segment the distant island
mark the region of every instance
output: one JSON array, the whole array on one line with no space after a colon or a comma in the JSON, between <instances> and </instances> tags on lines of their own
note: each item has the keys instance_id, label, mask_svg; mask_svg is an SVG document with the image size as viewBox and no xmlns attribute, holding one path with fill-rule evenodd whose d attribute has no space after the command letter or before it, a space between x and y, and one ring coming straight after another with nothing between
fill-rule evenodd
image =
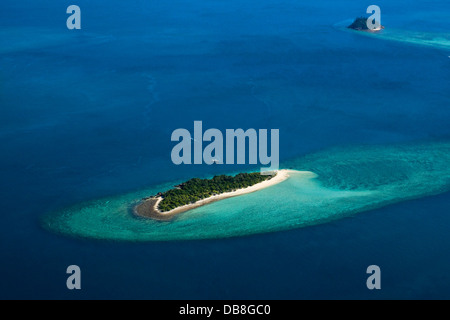
<instances>
[{"instance_id":1,"label":"distant island","mask_svg":"<svg viewBox=\"0 0 450 320\"><path fill-rule=\"evenodd\" d=\"M195 178L176 186L172 189L165 192L161 192L153 196L143 199L134 209L135 214L141 217L152 218L158 220L170 220L175 215L212 202L223 199L253 192L276 184L288 178L289 170L281 170L265 175L258 173L240 173L234 176L222 175L216 176L211 179L203 179Z\"/></svg>"},{"instance_id":2,"label":"distant island","mask_svg":"<svg viewBox=\"0 0 450 320\"><path fill-rule=\"evenodd\" d=\"M379 26L381 27L373 30L372 30L367 27L367 22L368 18L364 17L359 17L355 19L355 20L352 24L347 27L348 28L359 31L366 31L368 32L379 31L385 28L383 27L385 26Z\"/></svg>"}]
</instances>

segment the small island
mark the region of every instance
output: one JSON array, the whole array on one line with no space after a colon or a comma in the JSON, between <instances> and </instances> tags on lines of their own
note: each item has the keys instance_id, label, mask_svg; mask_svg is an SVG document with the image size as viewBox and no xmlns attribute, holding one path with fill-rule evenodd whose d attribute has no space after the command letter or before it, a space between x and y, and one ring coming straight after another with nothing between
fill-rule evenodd
<instances>
[{"instance_id":1,"label":"small island","mask_svg":"<svg viewBox=\"0 0 450 320\"><path fill-rule=\"evenodd\" d=\"M350 25L347 28L359 31L373 32L382 30L383 28L384 30L384 26L379 26L381 27L372 30L367 27L367 22L368 18L364 17L357 17L354 22Z\"/></svg>"},{"instance_id":2,"label":"small island","mask_svg":"<svg viewBox=\"0 0 450 320\"><path fill-rule=\"evenodd\" d=\"M194 178L171 189L165 192L161 192L153 196L143 199L134 209L135 214L140 217L150 218L165 221L172 219L175 215L204 205L209 203L223 199L253 192L276 184L287 179L289 170L281 170L263 175L259 172L251 173L240 173L234 176L222 175L216 176L211 179L204 179Z\"/></svg>"}]
</instances>

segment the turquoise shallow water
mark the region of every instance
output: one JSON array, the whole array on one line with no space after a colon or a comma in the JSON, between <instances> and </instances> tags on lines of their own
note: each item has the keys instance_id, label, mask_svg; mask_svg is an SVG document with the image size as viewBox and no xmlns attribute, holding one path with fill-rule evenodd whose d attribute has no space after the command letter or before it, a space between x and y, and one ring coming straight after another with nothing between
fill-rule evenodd
<instances>
[{"instance_id":1,"label":"turquoise shallow water","mask_svg":"<svg viewBox=\"0 0 450 320\"><path fill-rule=\"evenodd\" d=\"M223 200L195 209L180 215L171 222L161 222L133 217L131 208L143 197L170 186L166 185L117 196L87 202L47 215L43 220L43 225L50 230L72 236L123 241L159 241L222 238L285 230L318 224L404 200L440 193L450 189L450 143L445 142L394 146L366 146L332 149L295 159L286 163L287 167L298 170L309 170L305 172L294 172L289 179L275 186L253 193Z\"/></svg>"},{"instance_id":2,"label":"turquoise shallow water","mask_svg":"<svg viewBox=\"0 0 450 320\"><path fill-rule=\"evenodd\" d=\"M423 31L419 31L408 29L408 26L410 29L414 25L407 25L406 29L394 28L389 26L379 32L372 33L370 32L364 32L348 29L347 26L351 24L353 20L348 18L347 20L337 23L334 26L340 30L363 36L384 40L399 42L405 44L430 47L447 51L450 53L450 33L439 31L440 32Z\"/></svg>"}]
</instances>

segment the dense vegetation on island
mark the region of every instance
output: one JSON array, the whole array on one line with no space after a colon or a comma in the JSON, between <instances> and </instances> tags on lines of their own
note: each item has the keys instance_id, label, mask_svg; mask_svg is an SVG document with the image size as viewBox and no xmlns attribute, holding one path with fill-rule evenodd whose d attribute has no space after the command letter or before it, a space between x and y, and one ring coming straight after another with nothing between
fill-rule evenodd
<instances>
[{"instance_id":1,"label":"dense vegetation on island","mask_svg":"<svg viewBox=\"0 0 450 320\"><path fill-rule=\"evenodd\" d=\"M367 20L368 18L363 17L359 17L355 19L355 20L348 28L356 30L369 30L369 28L367 26Z\"/></svg>"},{"instance_id":2,"label":"dense vegetation on island","mask_svg":"<svg viewBox=\"0 0 450 320\"><path fill-rule=\"evenodd\" d=\"M193 203L199 200L204 199L219 194L233 191L251 186L266 180L270 179L275 175L262 175L259 173L240 173L235 176L220 175L210 179L203 179L195 178L179 185L175 188L156 195L158 197L162 197L163 199L159 204L158 209L162 212L170 211L171 210L184 205Z\"/></svg>"}]
</instances>

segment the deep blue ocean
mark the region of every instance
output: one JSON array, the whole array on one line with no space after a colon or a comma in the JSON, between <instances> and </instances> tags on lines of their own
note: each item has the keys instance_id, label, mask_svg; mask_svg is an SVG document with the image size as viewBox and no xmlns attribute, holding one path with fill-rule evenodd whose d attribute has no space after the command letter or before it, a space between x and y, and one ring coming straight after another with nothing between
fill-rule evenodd
<instances>
[{"instance_id":1,"label":"deep blue ocean","mask_svg":"<svg viewBox=\"0 0 450 320\"><path fill-rule=\"evenodd\" d=\"M175 166L170 159L172 131L178 128L193 130L194 120L202 120L204 128L280 128L280 157L282 161L334 147L450 140L450 46L446 45L449 35L450 2L445 0L425 1L380 0L376 3L382 10L382 24L388 29L442 36L441 45L425 45L367 37L339 29L336 24L365 14L366 8L373 3L353 0L165 1L95 1L79 0L75 2L2 0L0 14L0 201L0 299L442 299L450 299L450 193L403 202L320 225L286 231L225 239L186 241L133 243L73 238L49 232L42 227L41 219L46 213L85 201L120 194L166 183L247 169L239 166ZM382 272L382 290L371 291L366 288L366 267L379 264ZM75 264L82 269L82 291L66 289L66 267ZM82 30L66 29L66 7L76 3L82 11Z\"/></svg>"}]
</instances>

